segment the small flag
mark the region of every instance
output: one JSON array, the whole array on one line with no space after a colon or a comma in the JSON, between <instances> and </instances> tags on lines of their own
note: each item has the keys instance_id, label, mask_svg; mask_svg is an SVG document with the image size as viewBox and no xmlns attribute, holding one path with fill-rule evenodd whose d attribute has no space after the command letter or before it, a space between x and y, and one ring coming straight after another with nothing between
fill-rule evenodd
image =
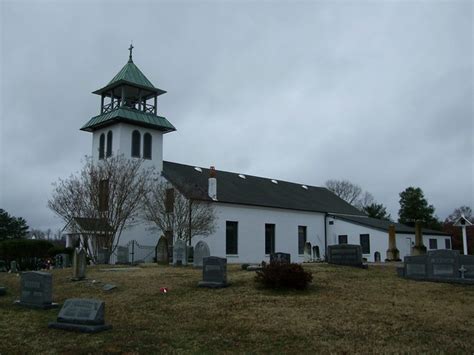
<instances>
[{"instance_id":1,"label":"small flag","mask_svg":"<svg viewBox=\"0 0 474 355\"><path fill-rule=\"evenodd\" d=\"M168 288L164 287L161 287L160 290L160 292L164 294L168 293Z\"/></svg>"}]
</instances>

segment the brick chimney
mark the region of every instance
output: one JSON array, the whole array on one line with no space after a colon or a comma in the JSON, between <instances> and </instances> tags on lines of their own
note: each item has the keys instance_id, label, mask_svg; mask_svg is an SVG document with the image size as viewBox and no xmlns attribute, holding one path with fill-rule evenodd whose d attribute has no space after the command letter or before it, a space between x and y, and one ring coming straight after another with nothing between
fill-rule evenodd
<instances>
[{"instance_id":1,"label":"brick chimney","mask_svg":"<svg viewBox=\"0 0 474 355\"><path fill-rule=\"evenodd\" d=\"M210 169L209 177L208 182L208 194L211 199L215 201L217 201L217 186L216 171L214 166L211 166Z\"/></svg>"}]
</instances>

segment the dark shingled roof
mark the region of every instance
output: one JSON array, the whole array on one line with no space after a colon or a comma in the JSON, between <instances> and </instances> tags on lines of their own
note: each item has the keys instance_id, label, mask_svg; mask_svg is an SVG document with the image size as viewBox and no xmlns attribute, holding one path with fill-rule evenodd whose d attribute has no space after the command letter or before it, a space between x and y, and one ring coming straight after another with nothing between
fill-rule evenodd
<instances>
[{"instance_id":1,"label":"dark shingled roof","mask_svg":"<svg viewBox=\"0 0 474 355\"><path fill-rule=\"evenodd\" d=\"M287 182L278 180L277 184L273 183L271 179L247 175L243 178L239 177L239 173L235 173L217 170L217 202L256 206L269 207L294 210L364 216L364 214L325 188L306 185L307 189L303 188L301 184ZM193 166L163 161L163 176L188 198L211 201L207 193L208 187L209 169L201 168L202 172L197 171Z\"/></svg>"},{"instance_id":2,"label":"dark shingled roof","mask_svg":"<svg viewBox=\"0 0 474 355\"><path fill-rule=\"evenodd\" d=\"M335 216L336 219L339 219L365 226L366 226L385 231L388 231L390 224L394 224L396 233L403 234L415 234L415 228L402 224L380 219L372 218L364 216ZM428 235L441 235L448 236L450 235L440 231L422 228L422 233Z\"/></svg>"}]
</instances>

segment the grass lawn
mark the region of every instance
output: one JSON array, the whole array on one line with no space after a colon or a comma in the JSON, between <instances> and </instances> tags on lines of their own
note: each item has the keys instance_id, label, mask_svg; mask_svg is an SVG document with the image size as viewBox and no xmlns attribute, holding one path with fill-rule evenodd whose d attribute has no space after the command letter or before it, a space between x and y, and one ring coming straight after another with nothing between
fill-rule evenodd
<instances>
[{"instance_id":1,"label":"grass lawn","mask_svg":"<svg viewBox=\"0 0 474 355\"><path fill-rule=\"evenodd\" d=\"M305 269L311 271L314 279L309 291L278 292L257 288L253 280L254 272L241 271L238 265L228 266L228 276L231 286L225 289L201 289L196 287L202 272L188 267L178 268L152 265L126 271L105 271L109 266L88 267L87 281L70 282L72 269L53 270L53 300L62 304L66 298L98 298L106 302L106 322L112 325L114 329L93 335L69 332L47 328L48 322L55 320L59 310L32 310L12 305L13 301L19 297L20 277L0 272L0 284L7 287L7 295L0 297L0 354L71 353L155 353L159 352L198 353L247 352L258 353L360 352L427 352L472 353L474 349L474 287L448 284L411 281L398 278L394 266L369 266L368 270L322 264L304 264ZM104 283L117 283L118 288L109 292L101 290ZM169 287L169 294L159 294L159 288Z\"/></svg>"}]
</instances>

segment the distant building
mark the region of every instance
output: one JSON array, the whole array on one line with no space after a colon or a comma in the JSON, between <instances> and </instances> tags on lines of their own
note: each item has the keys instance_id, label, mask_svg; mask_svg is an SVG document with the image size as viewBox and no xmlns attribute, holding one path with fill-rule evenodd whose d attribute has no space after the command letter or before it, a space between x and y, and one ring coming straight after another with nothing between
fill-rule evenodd
<instances>
[{"instance_id":1,"label":"distant building","mask_svg":"<svg viewBox=\"0 0 474 355\"><path fill-rule=\"evenodd\" d=\"M143 158L146 166L154 166L173 187L188 199L206 201L214 204L217 217L216 229L213 235L193 238L192 245L203 239L208 244L212 255L226 257L229 263L236 263L268 261L271 252L290 252L292 261L301 262L324 258L327 246L340 243L360 244L367 261L384 260L388 246L388 228L390 222L370 218L325 188L217 170L215 184L209 184L210 169L163 161L163 135L176 129L166 118L157 115L157 98L165 92L152 84L133 62L131 48L129 60L116 76L104 87L94 92L101 97L100 114L90 119L81 129L92 133L92 157L96 161L115 154L122 154L130 159ZM144 224L124 230L121 239L122 248L112 257L112 262L117 261L118 254L125 255L123 251L136 241L145 250L136 260L151 261L154 256L153 249L162 233L151 233ZM415 229L396 223L396 238L401 257L410 255L410 248L415 239ZM451 249L451 238L442 232L424 230L424 241L428 249Z\"/></svg>"}]
</instances>

